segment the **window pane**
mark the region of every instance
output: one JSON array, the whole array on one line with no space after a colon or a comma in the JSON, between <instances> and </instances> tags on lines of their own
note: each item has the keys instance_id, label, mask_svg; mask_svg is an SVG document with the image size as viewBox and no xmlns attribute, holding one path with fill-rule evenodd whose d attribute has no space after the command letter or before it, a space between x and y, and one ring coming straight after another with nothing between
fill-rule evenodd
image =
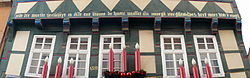
<instances>
[{"instance_id":1,"label":"window pane","mask_svg":"<svg viewBox=\"0 0 250 78\"><path fill-rule=\"evenodd\" d=\"M111 38L104 38L104 43L111 43Z\"/></svg>"},{"instance_id":2,"label":"window pane","mask_svg":"<svg viewBox=\"0 0 250 78\"><path fill-rule=\"evenodd\" d=\"M202 68L203 74L206 74L206 68Z\"/></svg>"},{"instance_id":3,"label":"window pane","mask_svg":"<svg viewBox=\"0 0 250 78\"><path fill-rule=\"evenodd\" d=\"M116 61L118 62L114 62L114 66L119 68L121 66L120 61Z\"/></svg>"},{"instance_id":4,"label":"window pane","mask_svg":"<svg viewBox=\"0 0 250 78\"><path fill-rule=\"evenodd\" d=\"M182 49L182 48L181 44L175 44L174 47L176 49L180 49L178 50Z\"/></svg>"},{"instance_id":5,"label":"window pane","mask_svg":"<svg viewBox=\"0 0 250 78\"><path fill-rule=\"evenodd\" d=\"M102 69L102 72L104 72L108 71L108 69Z\"/></svg>"},{"instance_id":6,"label":"window pane","mask_svg":"<svg viewBox=\"0 0 250 78\"><path fill-rule=\"evenodd\" d=\"M164 38L164 43L171 43L171 38Z\"/></svg>"},{"instance_id":7,"label":"window pane","mask_svg":"<svg viewBox=\"0 0 250 78\"><path fill-rule=\"evenodd\" d=\"M212 67L213 74L214 73L220 73L220 71L219 67Z\"/></svg>"},{"instance_id":8,"label":"window pane","mask_svg":"<svg viewBox=\"0 0 250 78\"><path fill-rule=\"evenodd\" d=\"M206 38L206 42L209 43L213 43L213 39L211 38Z\"/></svg>"},{"instance_id":9,"label":"window pane","mask_svg":"<svg viewBox=\"0 0 250 78\"><path fill-rule=\"evenodd\" d=\"M71 43L78 43L78 38L71 38Z\"/></svg>"},{"instance_id":10,"label":"window pane","mask_svg":"<svg viewBox=\"0 0 250 78\"><path fill-rule=\"evenodd\" d=\"M174 61L166 61L166 68L174 68Z\"/></svg>"},{"instance_id":11,"label":"window pane","mask_svg":"<svg viewBox=\"0 0 250 78\"><path fill-rule=\"evenodd\" d=\"M37 38L36 41L36 43L43 43L43 38Z\"/></svg>"},{"instance_id":12,"label":"window pane","mask_svg":"<svg viewBox=\"0 0 250 78\"><path fill-rule=\"evenodd\" d=\"M120 54L115 54L114 57L115 60L120 60L121 58Z\"/></svg>"},{"instance_id":13,"label":"window pane","mask_svg":"<svg viewBox=\"0 0 250 78\"><path fill-rule=\"evenodd\" d=\"M180 67L179 60L177 60L176 63L176 67L179 68Z\"/></svg>"},{"instance_id":14,"label":"window pane","mask_svg":"<svg viewBox=\"0 0 250 78\"><path fill-rule=\"evenodd\" d=\"M113 49L121 49L121 44L114 44L113 47Z\"/></svg>"},{"instance_id":15,"label":"window pane","mask_svg":"<svg viewBox=\"0 0 250 78\"><path fill-rule=\"evenodd\" d=\"M85 68L86 63L83 61L79 61L78 64L77 68Z\"/></svg>"},{"instance_id":16,"label":"window pane","mask_svg":"<svg viewBox=\"0 0 250 78\"><path fill-rule=\"evenodd\" d=\"M173 60L173 55L171 54L166 54L166 57L165 55L166 60Z\"/></svg>"},{"instance_id":17,"label":"window pane","mask_svg":"<svg viewBox=\"0 0 250 78\"><path fill-rule=\"evenodd\" d=\"M108 60L108 54L103 54L103 60Z\"/></svg>"},{"instance_id":18,"label":"window pane","mask_svg":"<svg viewBox=\"0 0 250 78\"><path fill-rule=\"evenodd\" d=\"M77 44L70 44L70 49L77 49Z\"/></svg>"},{"instance_id":19,"label":"window pane","mask_svg":"<svg viewBox=\"0 0 250 78\"><path fill-rule=\"evenodd\" d=\"M80 44L80 50L87 50L87 44Z\"/></svg>"},{"instance_id":20,"label":"window pane","mask_svg":"<svg viewBox=\"0 0 250 78\"><path fill-rule=\"evenodd\" d=\"M46 38L45 41L45 43L52 43L52 38Z\"/></svg>"},{"instance_id":21,"label":"window pane","mask_svg":"<svg viewBox=\"0 0 250 78\"><path fill-rule=\"evenodd\" d=\"M217 59L216 54L217 53L211 53L209 54L210 58L211 59Z\"/></svg>"},{"instance_id":22,"label":"window pane","mask_svg":"<svg viewBox=\"0 0 250 78\"><path fill-rule=\"evenodd\" d=\"M38 64L38 60L32 60L31 62L31 66L37 66Z\"/></svg>"},{"instance_id":23,"label":"window pane","mask_svg":"<svg viewBox=\"0 0 250 78\"><path fill-rule=\"evenodd\" d=\"M40 55L40 53L33 53L33 55L32 59L39 59Z\"/></svg>"},{"instance_id":24,"label":"window pane","mask_svg":"<svg viewBox=\"0 0 250 78\"><path fill-rule=\"evenodd\" d=\"M180 75L179 69L180 68L176 69L177 73L177 75Z\"/></svg>"},{"instance_id":25,"label":"window pane","mask_svg":"<svg viewBox=\"0 0 250 78\"><path fill-rule=\"evenodd\" d=\"M104 44L103 49L109 49L109 44Z\"/></svg>"},{"instance_id":26,"label":"window pane","mask_svg":"<svg viewBox=\"0 0 250 78\"><path fill-rule=\"evenodd\" d=\"M170 76L175 76L175 72L174 69L167 69L167 75Z\"/></svg>"},{"instance_id":27,"label":"window pane","mask_svg":"<svg viewBox=\"0 0 250 78\"><path fill-rule=\"evenodd\" d=\"M43 68L41 67L40 66L38 73L38 74L42 74L42 72Z\"/></svg>"},{"instance_id":28,"label":"window pane","mask_svg":"<svg viewBox=\"0 0 250 78\"><path fill-rule=\"evenodd\" d=\"M218 63L218 61L216 60L211 60L211 65L214 66L219 66Z\"/></svg>"},{"instance_id":29,"label":"window pane","mask_svg":"<svg viewBox=\"0 0 250 78\"><path fill-rule=\"evenodd\" d=\"M42 44L35 44L35 49L41 49L42 48Z\"/></svg>"},{"instance_id":30,"label":"window pane","mask_svg":"<svg viewBox=\"0 0 250 78\"><path fill-rule=\"evenodd\" d=\"M121 43L121 38L114 38L114 43Z\"/></svg>"},{"instance_id":31,"label":"window pane","mask_svg":"<svg viewBox=\"0 0 250 78\"><path fill-rule=\"evenodd\" d=\"M206 66L205 61L206 60L201 60L202 66Z\"/></svg>"},{"instance_id":32,"label":"window pane","mask_svg":"<svg viewBox=\"0 0 250 78\"><path fill-rule=\"evenodd\" d=\"M212 44L207 44L209 50L210 49L214 49L214 45Z\"/></svg>"},{"instance_id":33,"label":"window pane","mask_svg":"<svg viewBox=\"0 0 250 78\"><path fill-rule=\"evenodd\" d=\"M203 59L207 58L207 54L205 53L200 53L200 58Z\"/></svg>"},{"instance_id":34,"label":"window pane","mask_svg":"<svg viewBox=\"0 0 250 78\"><path fill-rule=\"evenodd\" d=\"M205 49L205 44L198 44L199 49Z\"/></svg>"},{"instance_id":35,"label":"window pane","mask_svg":"<svg viewBox=\"0 0 250 78\"><path fill-rule=\"evenodd\" d=\"M115 68L114 71L120 71L120 68Z\"/></svg>"},{"instance_id":36,"label":"window pane","mask_svg":"<svg viewBox=\"0 0 250 78\"><path fill-rule=\"evenodd\" d=\"M183 61L183 57L182 54L177 54L175 55L176 59L177 60L182 59Z\"/></svg>"},{"instance_id":37,"label":"window pane","mask_svg":"<svg viewBox=\"0 0 250 78\"><path fill-rule=\"evenodd\" d=\"M84 54L79 54L79 60L86 60L86 55Z\"/></svg>"},{"instance_id":38,"label":"window pane","mask_svg":"<svg viewBox=\"0 0 250 78\"><path fill-rule=\"evenodd\" d=\"M42 59L45 59L47 56L49 59L49 54L47 53L43 53L42 55Z\"/></svg>"},{"instance_id":39,"label":"window pane","mask_svg":"<svg viewBox=\"0 0 250 78\"><path fill-rule=\"evenodd\" d=\"M80 43L88 43L88 38L81 38Z\"/></svg>"},{"instance_id":40,"label":"window pane","mask_svg":"<svg viewBox=\"0 0 250 78\"><path fill-rule=\"evenodd\" d=\"M71 58L74 60L76 60L76 55L74 54L69 54L68 60L69 62Z\"/></svg>"},{"instance_id":41,"label":"window pane","mask_svg":"<svg viewBox=\"0 0 250 78\"><path fill-rule=\"evenodd\" d=\"M85 69L77 69L77 74L75 75L80 76L84 76L85 74Z\"/></svg>"},{"instance_id":42,"label":"window pane","mask_svg":"<svg viewBox=\"0 0 250 78\"><path fill-rule=\"evenodd\" d=\"M181 43L181 39L179 38L174 38L174 43Z\"/></svg>"},{"instance_id":43,"label":"window pane","mask_svg":"<svg viewBox=\"0 0 250 78\"><path fill-rule=\"evenodd\" d=\"M37 67L30 67L29 72L30 73L36 73Z\"/></svg>"},{"instance_id":44,"label":"window pane","mask_svg":"<svg viewBox=\"0 0 250 78\"><path fill-rule=\"evenodd\" d=\"M44 44L44 49L50 49L51 48L51 44Z\"/></svg>"},{"instance_id":45,"label":"window pane","mask_svg":"<svg viewBox=\"0 0 250 78\"><path fill-rule=\"evenodd\" d=\"M104 68L108 68L108 61L103 61L103 63L102 67Z\"/></svg>"},{"instance_id":46,"label":"window pane","mask_svg":"<svg viewBox=\"0 0 250 78\"><path fill-rule=\"evenodd\" d=\"M166 50L172 49L172 45L170 44L166 44L164 45Z\"/></svg>"},{"instance_id":47,"label":"window pane","mask_svg":"<svg viewBox=\"0 0 250 78\"><path fill-rule=\"evenodd\" d=\"M43 66L45 63L45 61L43 60L40 61L40 66Z\"/></svg>"},{"instance_id":48,"label":"window pane","mask_svg":"<svg viewBox=\"0 0 250 78\"><path fill-rule=\"evenodd\" d=\"M204 39L202 38L197 38L197 42L200 43L204 43Z\"/></svg>"}]
</instances>

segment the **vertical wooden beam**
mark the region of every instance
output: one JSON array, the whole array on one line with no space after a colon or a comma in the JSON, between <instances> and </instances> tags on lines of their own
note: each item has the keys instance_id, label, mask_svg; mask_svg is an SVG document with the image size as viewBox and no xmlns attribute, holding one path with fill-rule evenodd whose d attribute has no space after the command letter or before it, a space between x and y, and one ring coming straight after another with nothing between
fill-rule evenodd
<instances>
[{"instance_id":1,"label":"vertical wooden beam","mask_svg":"<svg viewBox=\"0 0 250 78\"><path fill-rule=\"evenodd\" d=\"M35 19L35 27L36 25L39 29L43 29L42 22L41 24L41 19Z\"/></svg>"},{"instance_id":2,"label":"vertical wooden beam","mask_svg":"<svg viewBox=\"0 0 250 78\"><path fill-rule=\"evenodd\" d=\"M185 34L191 34L192 33L191 30L191 18L190 17L186 17L184 23L184 30Z\"/></svg>"},{"instance_id":3,"label":"vertical wooden beam","mask_svg":"<svg viewBox=\"0 0 250 78\"><path fill-rule=\"evenodd\" d=\"M63 19L63 33L67 35L70 33L70 24L71 26L69 19L65 18L67 19Z\"/></svg>"},{"instance_id":4,"label":"vertical wooden beam","mask_svg":"<svg viewBox=\"0 0 250 78\"><path fill-rule=\"evenodd\" d=\"M128 17L122 17L122 29L123 33L128 33L129 31L129 24Z\"/></svg>"},{"instance_id":5,"label":"vertical wooden beam","mask_svg":"<svg viewBox=\"0 0 250 78\"><path fill-rule=\"evenodd\" d=\"M242 30L242 24L241 20L236 20L235 27L236 25L236 30L237 32L241 32Z\"/></svg>"},{"instance_id":6,"label":"vertical wooden beam","mask_svg":"<svg viewBox=\"0 0 250 78\"><path fill-rule=\"evenodd\" d=\"M99 32L99 18L98 17L94 17L92 20L92 33L94 34L98 34Z\"/></svg>"},{"instance_id":7,"label":"vertical wooden beam","mask_svg":"<svg viewBox=\"0 0 250 78\"><path fill-rule=\"evenodd\" d=\"M13 20L11 20L7 22L7 26L11 27L15 24L13 24Z\"/></svg>"},{"instance_id":8,"label":"vertical wooden beam","mask_svg":"<svg viewBox=\"0 0 250 78\"><path fill-rule=\"evenodd\" d=\"M16 33L16 29L14 21L14 19L13 19L9 21L8 21L7 25L8 25L10 29L9 30L11 31L11 35L9 39L10 41L14 40L15 35Z\"/></svg>"},{"instance_id":9,"label":"vertical wooden beam","mask_svg":"<svg viewBox=\"0 0 250 78\"><path fill-rule=\"evenodd\" d=\"M159 33L161 33L161 17L155 17L154 25L154 29L155 33L161 34Z\"/></svg>"},{"instance_id":10,"label":"vertical wooden beam","mask_svg":"<svg viewBox=\"0 0 250 78\"><path fill-rule=\"evenodd\" d=\"M217 34L218 32L218 18L212 18L211 27L212 34Z\"/></svg>"}]
</instances>

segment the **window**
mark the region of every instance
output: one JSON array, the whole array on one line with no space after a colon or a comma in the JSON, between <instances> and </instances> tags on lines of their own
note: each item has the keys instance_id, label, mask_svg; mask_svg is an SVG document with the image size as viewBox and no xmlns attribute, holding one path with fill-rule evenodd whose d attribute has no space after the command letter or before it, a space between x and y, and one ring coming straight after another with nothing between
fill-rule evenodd
<instances>
[{"instance_id":1,"label":"window","mask_svg":"<svg viewBox=\"0 0 250 78\"><path fill-rule=\"evenodd\" d=\"M110 48L109 50L109 45L110 45L114 46L111 48L113 48L114 56L114 71L121 71L121 56L122 48L125 44L125 42L124 35L101 35L100 43L99 56L99 63L98 78L101 77L102 77L102 72L108 71L108 59Z\"/></svg>"},{"instance_id":2,"label":"window","mask_svg":"<svg viewBox=\"0 0 250 78\"><path fill-rule=\"evenodd\" d=\"M194 35L194 39L196 51L197 56L198 60L199 69L200 71L201 77L205 77L206 72L205 67L205 59L206 57L209 61L209 65L211 66L211 69L213 77L223 77L224 75L224 71L222 65L220 54L218 48L217 42L215 36L211 35Z\"/></svg>"},{"instance_id":3,"label":"window","mask_svg":"<svg viewBox=\"0 0 250 78\"><path fill-rule=\"evenodd\" d=\"M87 35L70 35L68 38L66 50L65 55L64 64L63 73L63 77L67 77L68 73L68 68L70 64L70 59L73 58L74 62L74 77L77 78L87 78L88 76L89 66L90 54L91 40L91 36Z\"/></svg>"},{"instance_id":4,"label":"window","mask_svg":"<svg viewBox=\"0 0 250 78\"><path fill-rule=\"evenodd\" d=\"M45 58L48 57L49 57L48 62L48 71L50 71L50 67L53 54L53 52L56 36L50 35L35 35L33 39L33 40L31 48L29 57L27 66L25 74L25 76L35 77L39 77L41 76L44 63ZM48 72L48 74L47 77L49 74Z\"/></svg>"},{"instance_id":5,"label":"window","mask_svg":"<svg viewBox=\"0 0 250 78\"><path fill-rule=\"evenodd\" d=\"M175 78L179 77L179 65L180 67L179 63L179 59L182 59L184 63L183 62L184 69L185 67L186 74L187 76L185 77L189 77L189 71L187 60L187 56L185 47L184 36L182 35L161 35L161 51L163 71L163 77L166 78L166 77Z\"/></svg>"}]
</instances>

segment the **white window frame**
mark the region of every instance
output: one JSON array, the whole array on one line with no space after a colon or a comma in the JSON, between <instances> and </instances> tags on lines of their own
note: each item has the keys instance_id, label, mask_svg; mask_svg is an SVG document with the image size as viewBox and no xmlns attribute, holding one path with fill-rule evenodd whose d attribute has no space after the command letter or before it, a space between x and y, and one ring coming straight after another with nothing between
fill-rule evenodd
<instances>
[{"instance_id":1,"label":"white window frame","mask_svg":"<svg viewBox=\"0 0 250 78\"><path fill-rule=\"evenodd\" d=\"M69 54L75 54L76 56L76 58L78 58L80 54L86 54L85 69L85 76L77 76L76 77L77 73L76 74L77 70L74 70L74 78L88 78L89 74L89 70L90 58L91 42L91 35L69 35L68 38L67 42L65 55L63 69L62 77L65 78L67 77L67 73L68 69L67 71L68 65L68 61L70 60L67 60L71 58L69 58ZM79 38L88 38L87 49L88 50L79 50L80 46L79 47L80 41L79 41L80 39ZM71 38L78 38L78 42L77 45L78 45L77 50L70 50L70 46ZM74 69L76 69L78 64L78 59L74 60ZM69 53L70 52L72 53Z\"/></svg>"},{"instance_id":2,"label":"white window frame","mask_svg":"<svg viewBox=\"0 0 250 78\"><path fill-rule=\"evenodd\" d=\"M164 59L166 59L165 54L183 54L183 60L182 58L186 74L186 77L190 77L189 74L189 69L188 65L187 56L184 37L183 35L162 35L160 36L161 48L161 52L162 62L163 78L177 78L180 76L167 76L166 60ZM172 42L173 40L173 38L180 38L181 40L182 49L180 50L173 50L174 45L173 47L172 45L172 50L165 50L164 47L164 38L171 38ZM175 62L174 62L175 64L177 60L178 60L180 59L176 59L175 58L173 55L173 58ZM175 72L177 75L178 70L177 72ZM175 68L177 68L176 65Z\"/></svg>"},{"instance_id":3,"label":"white window frame","mask_svg":"<svg viewBox=\"0 0 250 78\"><path fill-rule=\"evenodd\" d=\"M47 77L49 77L50 68L52 60L54 49L55 42L56 40L56 36L54 35L34 35L31 48L28 61L27 64L27 66L25 72L25 76L30 77L41 77L41 74L38 74L39 70L36 71L36 73L29 73L29 70L30 68L33 55L33 53L45 53L43 52L49 53L48 64L48 70ZM49 49L35 49L35 45L37 37L38 38L52 38L51 49L47 50ZM39 62L41 59L41 57L42 55L39 56ZM38 64L39 65L40 65L40 61ZM44 39L43 44L45 41Z\"/></svg>"},{"instance_id":4,"label":"white window frame","mask_svg":"<svg viewBox=\"0 0 250 78\"><path fill-rule=\"evenodd\" d=\"M221 60L220 52L219 51L217 41L215 36L213 35L194 35L193 37L195 45L196 52L199 68L201 78L202 77L206 77L206 74L203 74L203 72L201 60L200 57L201 59L200 53L216 53L216 56L218 57L216 57L218 61L218 63L220 70L221 73L219 74L213 74L213 72L212 72L212 76L215 77L223 77L225 76L223 66ZM206 43L207 45L206 41L204 41L205 43L205 48L207 49L199 49L198 45L197 38L211 38L213 39L214 49L208 49ZM209 64L211 67L210 58L210 57L207 57L207 59L209 60ZM212 71L212 69L210 70Z\"/></svg>"},{"instance_id":5,"label":"white window frame","mask_svg":"<svg viewBox=\"0 0 250 78\"><path fill-rule=\"evenodd\" d=\"M103 54L104 52L107 53L109 52L109 49L104 50L103 48L104 46L103 47L104 38L111 37L120 37L121 39L121 49L113 49L114 54L119 53L123 52L122 51L122 48L125 44L125 36L122 34L117 34L115 35L101 35L100 38L100 42L99 47L100 45L99 50L99 55L98 70L98 78L101 78L102 76L102 72L103 74L102 70L102 66ZM112 44L113 44L112 40L111 43Z\"/></svg>"}]
</instances>

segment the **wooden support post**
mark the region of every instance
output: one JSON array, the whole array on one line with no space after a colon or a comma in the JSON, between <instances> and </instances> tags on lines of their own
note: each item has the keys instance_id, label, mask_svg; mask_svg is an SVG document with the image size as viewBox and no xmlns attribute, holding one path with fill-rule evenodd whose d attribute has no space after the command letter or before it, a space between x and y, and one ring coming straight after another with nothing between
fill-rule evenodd
<instances>
[{"instance_id":1,"label":"wooden support post","mask_svg":"<svg viewBox=\"0 0 250 78\"><path fill-rule=\"evenodd\" d=\"M236 29L237 32L241 32L242 28L241 30L242 26L242 24L241 20L236 20L236 21L235 25Z\"/></svg>"},{"instance_id":2,"label":"wooden support post","mask_svg":"<svg viewBox=\"0 0 250 78\"><path fill-rule=\"evenodd\" d=\"M35 19L35 27L36 25L39 29L43 29L44 28L42 24L41 19Z\"/></svg>"},{"instance_id":3,"label":"wooden support post","mask_svg":"<svg viewBox=\"0 0 250 78\"><path fill-rule=\"evenodd\" d=\"M122 17L122 29L123 33L128 33L129 31L129 24L128 17Z\"/></svg>"},{"instance_id":4,"label":"wooden support post","mask_svg":"<svg viewBox=\"0 0 250 78\"><path fill-rule=\"evenodd\" d=\"M155 33L161 34L159 33L161 33L161 17L155 17L154 25L154 29Z\"/></svg>"},{"instance_id":5,"label":"wooden support post","mask_svg":"<svg viewBox=\"0 0 250 78\"><path fill-rule=\"evenodd\" d=\"M64 34L68 35L70 32L70 23L69 19L63 19L63 30Z\"/></svg>"},{"instance_id":6,"label":"wooden support post","mask_svg":"<svg viewBox=\"0 0 250 78\"><path fill-rule=\"evenodd\" d=\"M99 32L99 18L98 17L94 17L92 20L92 33L94 34L98 34Z\"/></svg>"},{"instance_id":7,"label":"wooden support post","mask_svg":"<svg viewBox=\"0 0 250 78\"><path fill-rule=\"evenodd\" d=\"M212 18L211 27L212 34L217 34L218 32L218 18Z\"/></svg>"},{"instance_id":8,"label":"wooden support post","mask_svg":"<svg viewBox=\"0 0 250 78\"><path fill-rule=\"evenodd\" d=\"M10 30L11 32L12 30L11 37L9 38L9 42L10 41L14 40L14 38L16 34L16 30L14 20L9 20L11 21L8 21L7 25L9 26Z\"/></svg>"},{"instance_id":9,"label":"wooden support post","mask_svg":"<svg viewBox=\"0 0 250 78\"><path fill-rule=\"evenodd\" d=\"M185 34L191 34L192 33L191 30L191 18L187 17L186 16L184 23L184 30Z\"/></svg>"}]
</instances>

